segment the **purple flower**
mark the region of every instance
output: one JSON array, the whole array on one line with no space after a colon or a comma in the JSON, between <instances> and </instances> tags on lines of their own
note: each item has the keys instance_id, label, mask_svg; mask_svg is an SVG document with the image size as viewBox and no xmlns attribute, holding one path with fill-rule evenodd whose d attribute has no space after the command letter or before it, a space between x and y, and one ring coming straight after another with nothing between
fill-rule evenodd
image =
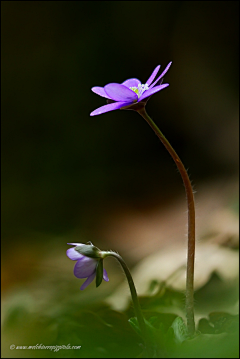
<instances>
[{"instance_id":1,"label":"purple flower","mask_svg":"<svg viewBox=\"0 0 240 359\"><path fill-rule=\"evenodd\" d=\"M76 249L87 245L85 245L80 243L68 243L69 245L73 245L76 247L68 249L66 253L68 257L72 260L77 261L74 268L74 275L78 278L87 278L87 279L83 284L80 289L83 290L93 281L96 276L96 272L98 264L100 260L98 259L88 257L81 254ZM103 273L102 277L105 281L109 281L109 279L107 273L105 269L103 269Z\"/></svg>"},{"instance_id":2,"label":"purple flower","mask_svg":"<svg viewBox=\"0 0 240 359\"><path fill-rule=\"evenodd\" d=\"M123 108L130 109L137 109L145 105L149 98L154 94L170 85L168 84L164 84L158 83L163 77L170 67L172 62L170 62L160 76L154 81L155 78L160 68L160 65L157 66L145 84L141 84L141 82L137 79L132 78L125 81L121 84L115 83L110 83L103 87L93 87L91 90L98 95L107 99L108 104L101 107L93 111L89 116L95 116L107 112Z\"/></svg>"}]
</instances>

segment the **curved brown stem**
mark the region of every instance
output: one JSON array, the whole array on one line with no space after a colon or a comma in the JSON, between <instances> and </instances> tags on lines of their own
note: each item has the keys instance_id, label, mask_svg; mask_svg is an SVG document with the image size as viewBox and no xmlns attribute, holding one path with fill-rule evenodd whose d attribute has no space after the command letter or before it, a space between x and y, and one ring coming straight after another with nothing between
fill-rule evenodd
<instances>
[{"instance_id":1,"label":"curved brown stem","mask_svg":"<svg viewBox=\"0 0 240 359\"><path fill-rule=\"evenodd\" d=\"M194 270L195 248L195 209L193 191L189 177L185 168L182 162L177 154L171 145L153 121L146 112L145 107L142 107L136 111L147 121L147 122L161 141L172 157L177 166L182 178L185 188L187 198L188 208L188 244L187 267L186 290L186 309L187 325L189 334L193 335L195 331L194 308Z\"/></svg>"}]
</instances>

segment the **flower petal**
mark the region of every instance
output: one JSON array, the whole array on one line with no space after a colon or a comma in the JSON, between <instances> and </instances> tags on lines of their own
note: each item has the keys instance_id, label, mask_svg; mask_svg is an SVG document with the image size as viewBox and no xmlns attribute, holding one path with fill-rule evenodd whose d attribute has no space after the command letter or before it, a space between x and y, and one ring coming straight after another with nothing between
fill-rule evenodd
<instances>
[{"instance_id":1,"label":"flower petal","mask_svg":"<svg viewBox=\"0 0 240 359\"><path fill-rule=\"evenodd\" d=\"M132 102L127 102L129 103L123 102L117 102L109 104L100 107L92 112L91 112L90 116L100 115L100 114L115 110L119 109L124 106L132 104Z\"/></svg>"},{"instance_id":2,"label":"flower petal","mask_svg":"<svg viewBox=\"0 0 240 359\"><path fill-rule=\"evenodd\" d=\"M103 87L93 87L91 90L98 95L102 97L104 97L110 99L111 99L106 93Z\"/></svg>"},{"instance_id":3,"label":"flower petal","mask_svg":"<svg viewBox=\"0 0 240 359\"><path fill-rule=\"evenodd\" d=\"M129 79L123 82L122 85L126 86L127 88L134 87L138 87L139 84L141 84L140 80L133 78L131 79Z\"/></svg>"},{"instance_id":4,"label":"flower petal","mask_svg":"<svg viewBox=\"0 0 240 359\"><path fill-rule=\"evenodd\" d=\"M160 68L160 65L158 65L154 70L150 77L149 78L146 82L147 85L148 83L149 87L156 76Z\"/></svg>"},{"instance_id":5,"label":"flower petal","mask_svg":"<svg viewBox=\"0 0 240 359\"><path fill-rule=\"evenodd\" d=\"M74 248L69 248L66 252L67 256L72 260L81 260L84 256L76 251Z\"/></svg>"},{"instance_id":6,"label":"flower petal","mask_svg":"<svg viewBox=\"0 0 240 359\"><path fill-rule=\"evenodd\" d=\"M150 89L162 78L169 69L172 63L173 62L170 62L162 73L157 79L150 87Z\"/></svg>"},{"instance_id":7,"label":"flower petal","mask_svg":"<svg viewBox=\"0 0 240 359\"><path fill-rule=\"evenodd\" d=\"M139 101L142 101L143 99L148 97L161 90L170 85L168 84L162 84L164 85L160 85L150 89L144 92L142 96L139 99Z\"/></svg>"},{"instance_id":8,"label":"flower petal","mask_svg":"<svg viewBox=\"0 0 240 359\"><path fill-rule=\"evenodd\" d=\"M88 277L94 273L96 269L97 261L96 259L91 258L84 256L83 257L83 258L77 261L77 262L74 268L74 275L78 278L84 278Z\"/></svg>"},{"instance_id":9,"label":"flower petal","mask_svg":"<svg viewBox=\"0 0 240 359\"><path fill-rule=\"evenodd\" d=\"M66 243L69 245L80 246L84 245L85 244L79 243Z\"/></svg>"},{"instance_id":10,"label":"flower petal","mask_svg":"<svg viewBox=\"0 0 240 359\"><path fill-rule=\"evenodd\" d=\"M105 269L103 269L103 279L108 282L109 280L107 273Z\"/></svg>"},{"instance_id":11,"label":"flower petal","mask_svg":"<svg viewBox=\"0 0 240 359\"><path fill-rule=\"evenodd\" d=\"M87 279L80 288L82 290L84 290L94 279L96 275L96 273L95 271L92 275L87 278Z\"/></svg>"},{"instance_id":12,"label":"flower petal","mask_svg":"<svg viewBox=\"0 0 240 359\"><path fill-rule=\"evenodd\" d=\"M138 98L137 94L136 93L125 86L121 84L115 83L110 83L104 87L104 89L107 95L109 96L115 101L133 102L137 100Z\"/></svg>"}]
</instances>

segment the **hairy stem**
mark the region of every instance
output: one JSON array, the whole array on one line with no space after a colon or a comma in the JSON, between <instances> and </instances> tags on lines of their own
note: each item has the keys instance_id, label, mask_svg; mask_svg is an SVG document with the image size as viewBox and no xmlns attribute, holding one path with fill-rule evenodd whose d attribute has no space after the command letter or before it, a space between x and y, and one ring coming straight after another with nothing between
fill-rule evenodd
<instances>
[{"instance_id":1,"label":"hairy stem","mask_svg":"<svg viewBox=\"0 0 240 359\"><path fill-rule=\"evenodd\" d=\"M187 325L189 334L192 335L195 333L194 306L194 270L195 248L195 209L193 192L190 180L186 170L182 162L177 154L171 145L153 121L146 112L145 107L138 109L137 111L147 122L161 141L172 157L177 166L182 178L185 188L187 198L188 208L188 244L187 265L186 288L186 309Z\"/></svg>"}]
</instances>

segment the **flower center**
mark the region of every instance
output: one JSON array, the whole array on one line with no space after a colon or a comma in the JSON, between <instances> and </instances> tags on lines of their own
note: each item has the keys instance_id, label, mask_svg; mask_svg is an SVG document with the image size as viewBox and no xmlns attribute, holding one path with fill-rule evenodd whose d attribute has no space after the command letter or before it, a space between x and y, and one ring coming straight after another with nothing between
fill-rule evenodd
<instances>
[{"instance_id":1,"label":"flower center","mask_svg":"<svg viewBox=\"0 0 240 359\"><path fill-rule=\"evenodd\" d=\"M145 91L149 89L149 88L148 84L139 84L138 87L130 87L131 90L135 92L138 96L139 99L140 97Z\"/></svg>"}]
</instances>

